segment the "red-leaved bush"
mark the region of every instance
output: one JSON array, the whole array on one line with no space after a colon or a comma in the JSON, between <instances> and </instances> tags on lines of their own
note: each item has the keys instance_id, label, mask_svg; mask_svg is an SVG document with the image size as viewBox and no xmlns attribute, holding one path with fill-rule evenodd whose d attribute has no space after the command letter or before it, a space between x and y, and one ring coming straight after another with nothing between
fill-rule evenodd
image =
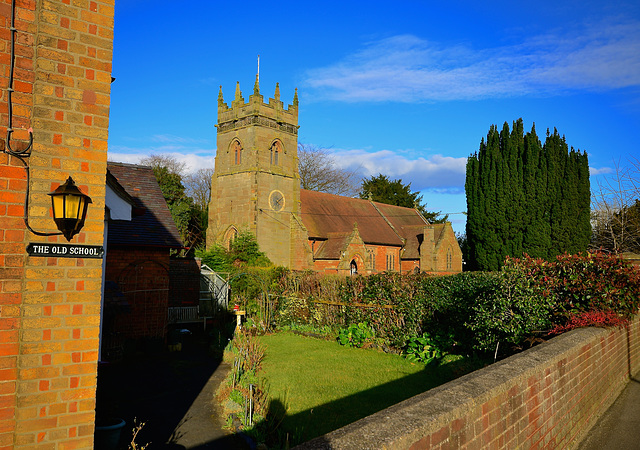
<instances>
[{"instance_id":1,"label":"red-leaved bush","mask_svg":"<svg viewBox=\"0 0 640 450\"><path fill-rule=\"evenodd\" d=\"M543 296L552 298L556 306L556 325L552 332L556 333L583 326L606 326L622 324L640 309L640 269L619 256L602 252L572 255L559 255L553 263L526 256L518 259L508 258L505 267L518 272L530 279L538 292Z\"/></svg>"},{"instance_id":2,"label":"red-leaved bush","mask_svg":"<svg viewBox=\"0 0 640 450\"><path fill-rule=\"evenodd\" d=\"M613 326L618 327L622 327L628 324L629 320L612 311L583 311L569 316L568 320L565 324L557 325L552 329L550 330L549 335L557 335L577 328L586 327L609 327Z\"/></svg>"}]
</instances>

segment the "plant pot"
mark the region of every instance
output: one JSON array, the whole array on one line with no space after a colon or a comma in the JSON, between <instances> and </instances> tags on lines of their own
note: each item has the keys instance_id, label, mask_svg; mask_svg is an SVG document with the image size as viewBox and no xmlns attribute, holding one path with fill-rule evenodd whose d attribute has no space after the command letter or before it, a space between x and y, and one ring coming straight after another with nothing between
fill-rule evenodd
<instances>
[{"instance_id":1,"label":"plant pot","mask_svg":"<svg viewBox=\"0 0 640 450\"><path fill-rule=\"evenodd\" d=\"M116 450L120 440L121 432L126 423L123 419L115 418L111 418L107 419L102 419L96 420L94 438L94 448L97 450Z\"/></svg>"}]
</instances>

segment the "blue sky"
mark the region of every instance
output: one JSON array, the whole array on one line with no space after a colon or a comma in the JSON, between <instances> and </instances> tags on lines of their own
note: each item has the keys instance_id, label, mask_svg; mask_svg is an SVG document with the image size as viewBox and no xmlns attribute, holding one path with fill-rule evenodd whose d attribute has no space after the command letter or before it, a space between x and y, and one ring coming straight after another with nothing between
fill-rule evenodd
<instances>
[{"instance_id":1,"label":"blue sky","mask_svg":"<svg viewBox=\"0 0 640 450\"><path fill-rule=\"evenodd\" d=\"M467 157L477 150L492 123L501 126L522 117L527 132L534 123L541 139L548 128L557 128L571 146L589 153L593 185L631 157L639 157L640 107L640 2L564 1L479 2L475 1L311 2L230 2L195 0L183 4L161 0L124 0L116 3L115 32L109 144L109 159L134 163L147 154L169 153L186 162L191 169L213 165L216 144L217 98L220 84L226 101L231 102L237 80L246 99L251 94L260 54L260 89L265 98L272 97L278 81L283 102L290 104L296 87L300 96L299 143L332 149L339 165L360 171L364 177L384 174L410 183L413 190L421 192L428 209L450 213L455 231L464 231L464 172Z\"/></svg>"}]
</instances>

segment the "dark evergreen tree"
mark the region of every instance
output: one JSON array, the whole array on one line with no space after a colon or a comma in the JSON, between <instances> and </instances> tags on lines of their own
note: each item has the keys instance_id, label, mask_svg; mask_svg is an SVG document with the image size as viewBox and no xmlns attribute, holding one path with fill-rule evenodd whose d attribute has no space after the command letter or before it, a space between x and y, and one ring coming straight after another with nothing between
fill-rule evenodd
<instances>
[{"instance_id":1,"label":"dark evergreen tree","mask_svg":"<svg viewBox=\"0 0 640 450\"><path fill-rule=\"evenodd\" d=\"M590 240L590 187L587 155L573 149L569 151L565 138L560 136L556 129L552 135L548 132L543 146L536 133L535 124L525 136L522 119L513 122L512 130L506 122L501 131L493 124L490 128L486 138L481 140L479 151L468 158L465 187L467 196L467 242L465 258L469 268L477 270L499 270L506 256L520 256L524 253L537 257L549 259L563 252L573 253L586 250Z\"/></svg>"},{"instance_id":2,"label":"dark evergreen tree","mask_svg":"<svg viewBox=\"0 0 640 450\"><path fill-rule=\"evenodd\" d=\"M362 188L358 196L362 199L366 199L370 198L374 201L382 203L416 209L431 223L444 223L448 218L448 216L440 217L441 212L433 212L427 211L426 206L422 202L422 196L417 192L411 192L411 184L403 184L401 179L391 180L385 175L379 174L378 176L363 180L362 184Z\"/></svg>"},{"instance_id":3,"label":"dark evergreen tree","mask_svg":"<svg viewBox=\"0 0 640 450\"><path fill-rule=\"evenodd\" d=\"M171 171L170 167L157 164L152 166L154 173L173 219L180 234L185 247L192 249L203 246L205 241L206 219L206 212L199 208L194 202L192 198L187 196L185 192L185 188L182 182L182 176L178 173Z\"/></svg>"}]
</instances>

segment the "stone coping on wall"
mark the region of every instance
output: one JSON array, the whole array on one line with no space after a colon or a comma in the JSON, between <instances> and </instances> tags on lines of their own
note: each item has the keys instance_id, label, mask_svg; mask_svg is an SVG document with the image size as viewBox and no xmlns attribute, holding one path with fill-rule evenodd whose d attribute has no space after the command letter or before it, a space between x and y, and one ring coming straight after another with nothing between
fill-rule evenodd
<instances>
[{"instance_id":1,"label":"stone coping on wall","mask_svg":"<svg viewBox=\"0 0 640 450\"><path fill-rule=\"evenodd\" d=\"M622 366L631 368L632 363L623 361L623 353L629 354L629 336L624 329L583 328L566 333L518 354L413 397L344 427L300 445L297 449L335 449L472 448L521 448L572 445L581 439L621 392L629 378L628 370L619 370ZM605 387L595 386L593 381L584 383L583 379L588 376L584 366L600 366L601 358L609 362L611 356L607 347L616 346L619 353L612 363L613 370L598 367L607 381L599 382ZM535 395L531 395L532 380L546 386L556 383L544 396L551 402L545 405L550 411L541 416L544 408L538 406L541 389L537 384L533 389ZM632 323L632 349L637 352L639 321L637 316ZM587 396L587 407L565 405ZM566 372L571 370L572 361L576 361L575 379L567 380ZM531 432L530 422L539 416L542 424ZM530 400L536 403L532 412L530 405L522 406ZM637 357L632 373L640 369ZM515 417L501 417L511 415L518 409ZM574 412L577 418L566 418ZM556 413L560 418L548 417Z\"/></svg>"}]
</instances>

